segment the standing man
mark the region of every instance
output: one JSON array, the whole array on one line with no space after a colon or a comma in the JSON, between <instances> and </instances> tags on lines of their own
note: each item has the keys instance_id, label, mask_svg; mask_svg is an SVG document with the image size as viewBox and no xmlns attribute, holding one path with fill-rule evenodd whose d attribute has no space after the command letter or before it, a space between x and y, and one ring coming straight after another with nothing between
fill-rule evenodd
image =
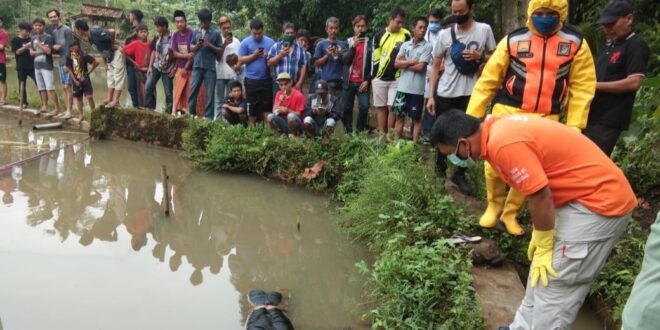
<instances>
[{"instance_id":1,"label":"standing man","mask_svg":"<svg viewBox=\"0 0 660 330\"><path fill-rule=\"evenodd\" d=\"M131 61L126 61L126 68L128 83L128 90L131 97L133 107L137 108L137 107L141 106L139 101L140 101L138 90L136 71L135 67ZM125 40L124 45L127 45L137 39L137 33L136 28L140 25L144 16L141 10L135 9L130 11L129 18L131 26L129 33Z\"/></svg>"},{"instance_id":2,"label":"standing man","mask_svg":"<svg viewBox=\"0 0 660 330\"><path fill-rule=\"evenodd\" d=\"M389 14L388 26L376 33L372 41L373 53L372 86L374 105L376 107L377 129L379 133L384 134L390 129L394 128L395 120L395 115L391 113L398 85L399 72L395 67L395 60L399 50L403 42L410 40L411 36L410 32L403 27L405 18L405 12L399 7L393 7Z\"/></svg>"},{"instance_id":3,"label":"standing man","mask_svg":"<svg viewBox=\"0 0 660 330\"><path fill-rule=\"evenodd\" d=\"M220 34L211 26L212 16L211 12L207 9L201 9L198 13L198 18L200 26L193 34L190 50L194 55L192 63L188 62L189 66L192 64L192 78L190 86L189 107L191 115L196 115L197 99L199 91L202 87L202 81L204 89L208 90L205 103L204 118L208 120L213 120L214 116L214 96L216 77L216 61L222 58L224 46ZM229 38L225 42L232 42Z\"/></svg>"},{"instance_id":4,"label":"standing man","mask_svg":"<svg viewBox=\"0 0 660 330\"><path fill-rule=\"evenodd\" d=\"M66 59L69 54L69 45L74 41L71 29L67 25L61 24L60 17L60 12L56 9L52 9L47 12L47 16L51 23L48 32L54 39L53 54L59 54L59 77L64 93L64 101L66 108L65 118L72 118L72 112L73 96L72 93L72 80L70 74L64 69L66 65Z\"/></svg>"},{"instance_id":5,"label":"standing man","mask_svg":"<svg viewBox=\"0 0 660 330\"><path fill-rule=\"evenodd\" d=\"M430 11L428 18L429 23L425 39L434 49L440 32L443 28L442 23L443 17L442 10L435 8ZM436 117L432 115L427 111L424 111L422 122L422 133L424 140L428 139L429 134ZM431 60L427 67L426 74L425 93L424 91L425 103L431 93L429 91L430 87L429 80L431 72L433 69L433 61Z\"/></svg>"},{"instance_id":6,"label":"standing man","mask_svg":"<svg viewBox=\"0 0 660 330\"><path fill-rule=\"evenodd\" d=\"M561 112L567 110L567 126L579 131L586 126L586 120L596 81L592 56L588 45L579 32L564 23L568 13L568 2L564 0L533 0L529 2L527 26L513 31L499 43L495 52L486 65L473 91L466 113L479 119L486 115L486 106L494 99L492 114L496 116L511 114L537 115L558 121ZM498 176L488 162L485 166L485 172L488 206L480 220L480 225L485 228L493 228L500 219L511 235L523 235L524 231L517 222L516 216L524 201L524 195L515 189L510 189L508 195L505 194L506 185Z\"/></svg>"},{"instance_id":7,"label":"standing man","mask_svg":"<svg viewBox=\"0 0 660 330\"><path fill-rule=\"evenodd\" d=\"M597 77L596 92L590 110L586 128L584 134L597 144L608 156L612 153L621 132L628 128L631 118L636 93L641 86L646 74L650 52L649 47L632 29L632 25L634 17L631 5L625 1L613 1L606 6L598 23L602 25L609 41L605 48L599 53L596 63L596 73Z\"/></svg>"},{"instance_id":8,"label":"standing man","mask_svg":"<svg viewBox=\"0 0 660 330\"><path fill-rule=\"evenodd\" d=\"M548 119L524 115L494 116L483 122L458 110L449 110L440 115L432 129L431 143L456 163L471 163L478 158L488 161L503 180L527 196L529 210L534 228L528 250L528 257L531 263L525 296L515 315L513 322L506 329L517 330L540 329L570 329L594 281L605 264L613 246L626 228L638 201L622 171L587 138L569 127Z\"/></svg>"},{"instance_id":9,"label":"standing man","mask_svg":"<svg viewBox=\"0 0 660 330\"><path fill-rule=\"evenodd\" d=\"M86 20L75 20L75 27L76 33L89 41L94 49L101 53L104 60L104 65L106 72L106 79L108 91L107 96L103 104L109 107L114 107L120 104L120 98L126 79L125 59L120 47L115 44L115 30L111 29L90 29Z\"/></svg>"},{"instance_id":10,"label":"standing man","mask_svg":"<svg viewBox=\"0 0 660 330\"><path fill-rule=\"evenodd\" d=\"M53 63L52 53L54 42L53 38L49 34L45 33L45 21L41 18L37 18L33 20L33 27L34 33L31 44L30 55L34 57L35 76L42 104L41 109L42 114L48 112L48 94L53 99L54 111L50 115L58 115L60 110L56 91L54 87L53 72L54 68Z\"/></svg>"},{"instance_id":11,"label":"standing man","mask_svg":"<svg viewBox=\"0 0 660 330\"><path fill-rule=\"evenodd\" d=\"M27 80L29 76L36 83L33 59L30 55L31 41L30 34L32 30L32 25L27 22L21 22L18 26L18 35L13 38L11 44L12 50L15 55L17 79L20 89L20 84L23 84L22 93L20 96L20 101L25 108L28 108L27 97Z\"/></svg>"},{"instance_id":12,"label":"standing man","mask_svg":"<svg viewBox=\"0 0 660 330\"><path fill-rule=\"evenodd\" d=\"M413 124L413 142L417 144L422 128L422 116L424 109L424 91L426 79L426 72L428 64L431 60L432 46L423 38L426 34L428 22L426 18L422 16L415 19L412 26L413 36L412 40L404 42L399 51L395 63L395 67L400 70L400 76L395 101L392 107L393 112L396 117L395 132L396 138L401 139L406 116L411 117Z\"/></svg>"},{"instance_id":13,"label":"standing man","mask_svg":"<svg viewBox=\"0 0 660 330\"><path fill-rule=\"evenodd\" d=\"M187 19L185 13L180 10L175 10L173 16L176 28L172 38L172 51L176 62L175 85L173 99L173 107L175 115L188 112L188 105L191 77L191 73L188 69L188 62L193 60L193 55L190 50L194 30L187 26ZM203 94L203 88L199 94Z\"/></svg>"},{"instance_id":14,"label":"standing man","mask_svg":"<svg viewBox=\"0 0 660 330\"><path fill-rule=\"evenodd\" d=\"M152 109L156 109L156 96L155 92L157 81L162 80L165 96L165 107L163 112L167 113L171 113L173 109L172 106L173 80L175 72L175 61L171 51L172 37L168 28L168 22L165 17L159 16L154 21L157 34L151 43L152 49L147 72L147 78L145 86L145 107Z\"/></svg>"},{"instance_id":15,"label":"standing man","mask_svg":"<svg viewBox=\"0 0 660 330\"><path fill-rule=\"evenodd\" d=\"M369 105L369 86L371 77L372 59L372 51L369 46L369 39L366 35L368 22L364 15L358 15L352 20L354 36L347 39L348 47L348 53L343 57L344 63L344 81L345 85L342 97L343 103L343 110L342 121L347 134L353 133L353 109L355 98L357 97L359 112L356 127L358 133L364 131L367 125Z\"/></svg>"},{"instance_id":16,"label":"standing man","mask_svg":"<svg viewBox=\"0 0 660 330\"><path fill-rule=\"evenodd\" d=\"M237 80L237 76L236 72L227 62L227 57L233 54L237 54L241 41L233 36L232 25L230 19L226 16L221 16L218 21L223 40L225 45L222 57L220 60L216 61L216 76L215 99L215 110L214 118L218 119L221 114L226 98L230 93L232 82Z\"/></svg>"},{"instance_id":17,"label":"standing man","mask_svg":"<svg viewBox=\"0 0 660 330\"><path fill-rule=\"evenodd\" d=\"M9 46L9 37L8 33L4 30L3 25L4 22L2 17L0 17L0 105L6 104L7 90L6 75L7 77L6 68L6 50Z\"/></svg>"},{"instance_id":18,"label":"standing man","mask_svg":"<svg viewBox=\"0 0 660 330\"><path fill-rule=\"evenodd\" d=\"M427 109L431 115L436 115L453 108L465 111L473 89L477 81L477 71L485 56L495 49L496 45L491 27L487 24L475 21L472 16L476 6L474 0L451 0L452 13L456 19L456 26L440 31L433 53L433 68L429 77L429 85L430 91L435 91L433 97L429 96L427 103ZM472 193L465 177L465 168L459 167L451 177L451 181L456 184L460 192L467 195ZM436 160L436 169L439 175L444 177L447 167L444 154L438 153ZM444 67L443 72L438 81L439 74Z\"/></svg>"},{"instance_id":19,"label":"standing man","mask_svg":"<svg viewBox=\"0 0 660 330\"><path fill-rule=\"evenodd\" d=\"M274 74L277 78L280 73L288 73L292 80L294 89L301 90L302 84L305 78L307 69L307 61L304 49L296 43L296 33L295 26L291 23L284 23L282 31L282 40L274 44L270 49L268 55L268 66L274 70ZM274 93L279 90L277 79L274 84Z\"/></svg>"},{"instance_id":20,"label":"standing man","mask_svg":"<svg viewBox=\"0 0 660 330\"><path fill-rule=\"evenodd\" d=\"M260 19L254 18L249 25L251 35L242 41L239 48L239 64L245 65L245 75L244 84L248 106L249 121L253 124L258 120L265 122L268 114L272 111L273 101L273 86L266 58L267 54L266 51L270 49L274 43L272 39L263 33L263 23Z\"/></svg>"},{"instance_id":21,"label":"standing man","mask_svg":"<svg viewBox=\"0 0 660 330\"><path fill-rule=\"evenodd\" d=\"M327 84L331 95L337 98L337 102L341 102L342 85L343 65L342 55L344 57L348 47L346 43L337 39L339 33L340 23L338 18L334 17L329 17L326 21L326 27L327 39L322 40L316 45L314 53L314 60L315 64L321 71L319 79L324 80Z\"/></svg>"}]
</instances>

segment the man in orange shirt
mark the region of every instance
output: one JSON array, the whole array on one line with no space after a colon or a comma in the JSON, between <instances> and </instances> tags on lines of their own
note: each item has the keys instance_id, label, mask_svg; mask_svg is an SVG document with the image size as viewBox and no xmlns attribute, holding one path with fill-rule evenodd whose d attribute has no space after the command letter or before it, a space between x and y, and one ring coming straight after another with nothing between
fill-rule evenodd
<instances>
[{"instance_id":1,"label":"man in orange shirt","mask_svg":"<svg viewBox=\"0 0 660 330\"><path fill-rule=\"evenodd\" d=\"M456 165L466 165L478 158L488 161L502 180L528 197L528 205L534 227L528 253L531 264L526 293L512 324L504 329L569 329L575 318L594 280L604 265L613 246L626 227L637 201L632 189L622 171L591 141L576 131L549 119L516 115L489 118L484 123L458 110L452 110L439 116L431 131L431 142ZM540 277L543 286L536 287Z\"/></svg>"}]
</instances>

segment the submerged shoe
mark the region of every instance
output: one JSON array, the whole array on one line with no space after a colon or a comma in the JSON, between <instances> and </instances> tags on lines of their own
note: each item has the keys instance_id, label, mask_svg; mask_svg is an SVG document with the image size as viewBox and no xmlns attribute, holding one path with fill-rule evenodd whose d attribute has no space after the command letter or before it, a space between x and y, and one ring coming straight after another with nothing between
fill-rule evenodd
<instances>
[{"instance_id":1,"label":"submerged shoe","mask_svg":"<svg viewBox=\"0 0 660 330\"><path fill-rule=\"evenodd\" d=\"M466 180L465 176L457 173L456 172L453 176L452 174L451 180L457 187L460 192L465 195L471 195L472 193L471 189Z\"/></svg>"},{"instance_id":2,"label":"submerged shoe","mask_svg":"<svg viewBox=\"0 0 660 330\"><path fill-rule=\"evenodd\" d=\"M250 290L247 296L249 301L252 306L257 307L255 306L267 305L269 297L268 297L267 293L261 290Z\"/></svg>"}]
</instances>

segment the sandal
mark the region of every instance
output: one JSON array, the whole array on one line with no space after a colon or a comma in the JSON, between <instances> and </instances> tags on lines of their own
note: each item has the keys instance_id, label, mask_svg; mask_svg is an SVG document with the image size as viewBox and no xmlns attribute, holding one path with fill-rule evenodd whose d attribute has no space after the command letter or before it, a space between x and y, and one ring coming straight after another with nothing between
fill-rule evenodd
<instances>
[{"instance_id":1,"label":"sandal","mask_svg":"<svg viewBox=\"0 0 660 330\"><path fill-rule=\"evenodd\" d=\"M461 234L454 234L456 235L452 235L449 239L449 241L455 244L466 243L475 243L481 241L482 237L480 236L468 236Z\"/></svg>"}]
</instances>

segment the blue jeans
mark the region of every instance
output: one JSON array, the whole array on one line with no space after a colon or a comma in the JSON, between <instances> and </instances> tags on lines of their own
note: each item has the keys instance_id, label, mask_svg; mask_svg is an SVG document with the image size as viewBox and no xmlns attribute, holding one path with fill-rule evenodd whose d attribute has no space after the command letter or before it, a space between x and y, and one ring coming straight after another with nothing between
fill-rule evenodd
<instances>
[{"instance_id":1,"label":"blue jeans","mask_svg":"<svg viewBox=\"0 0 660 330\"><path fill-rule=\"evenodd\" d=\"M135 67L131 64L127 63L126 67L127 73L127 85L128 91L130 95L133 107L137 107L140 106L138 93L136 73Z\"/></svg>"},{"instance_id":2,"label":"blue jeans","mask_svg":"<svg viewBox=\"0 0 660 330\"><path fill-rule=\"evenodd\" d=\"M298 132L302 132L303 128L303 123L300 117L294 113L287 113L287 120L278 115L272 113L268 115L273 122L275 122L282 132L286 134L291 134L291 128L289 124L288 125L288 120L291 120L295 122L298 130Z\"/></svg>"},{"instance_id":3,"label":"blue jeans","mask_svg":"<svg viewBox=\"0 0 660 330\"><path fill-rule=\"evenodd\" d=\"M191 79L189 102L189 111L191 115L196 115L197 103L197 97L203 81L206 94L205 111L204 115L206 119L212 120L214 116L214 95L216 80L216 74L215 70L210 70L199 68L193 68Z\"/></svg>"},{"instance_id":4,"label":"blue jeans","mask_svg":"<svg viewBox=\"0 0 660 330\"><path fill-rule=\"evenodd\" d=\"M354 99L357 95L359 111L356 128L357 133L363 131L366 127L368 117L369 101L369 94L368 90L364 92L359 92L360 84L350 82L347 87L343 91L343 111L342 122L347 133L352 133L353 129L352 120L353 122L353 111Z\"/></svg>"},{"instance_id":5,"label":"blue jeans","mask_svg":"<svg viewBox=\"0 0 660 330\"><path fill-rule=\"evenodd\" d=\"M157 108L156 107L156 95L155 91L157 82L161 79L163 84L165 96L165 101L166 105L164 109L164 113L171 113L173 105L173 78L166 74L156 69L152 69L151 75L147 77L145 88L145 107L153 109Z\"/></svg>"},{"instance_id":6,"label":"blue jeans","mask_svg":"<svg viewBox=\"0 0 660 330\"><path fill-rule=\"evenodd\" d=\"M422 136L428 138L430 137L430 133L437 116L432 115L425 110L423 115L422 124Z\"/></svg>"},{"instance_id":7,"label":"blue jeans","mask_svg":"<svg viewBox=\"0 0 660 330\"><path fill-rule=\"evenodd\" d=\"M225 98L230 92L229 88L233 80L229 79L216 79L215 92L215 105L214 120L215 120L221 117L222 107Z\"/></svg>"}]
</instances>

